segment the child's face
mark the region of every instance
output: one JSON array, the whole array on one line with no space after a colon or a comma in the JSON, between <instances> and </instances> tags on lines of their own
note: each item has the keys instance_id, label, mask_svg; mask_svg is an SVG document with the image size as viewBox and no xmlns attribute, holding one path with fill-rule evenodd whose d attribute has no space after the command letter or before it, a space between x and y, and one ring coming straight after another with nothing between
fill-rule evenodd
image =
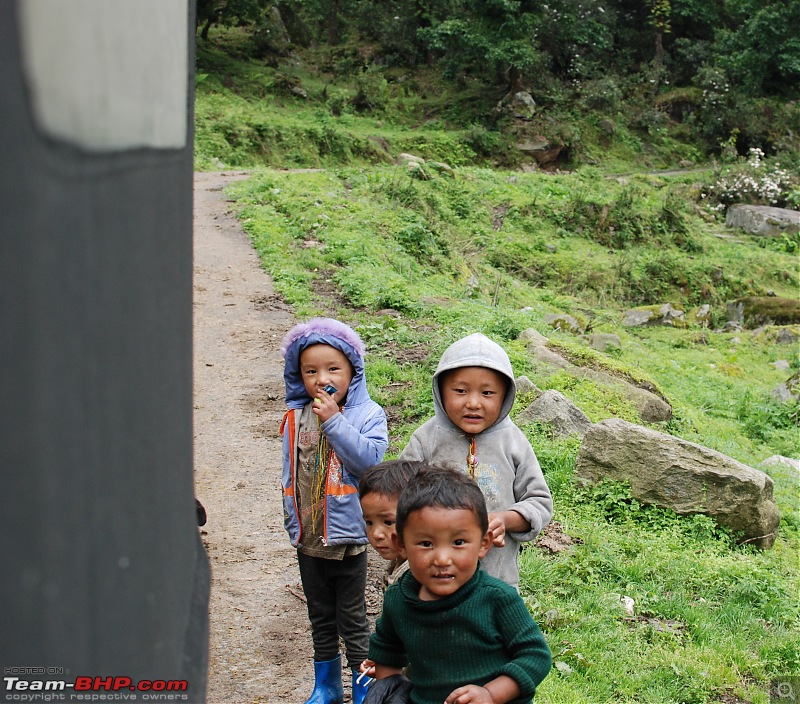
<instances>
[{"instance_id":1,"label":"child's face","mask_svg":"<svg viewBox=\"0 0 800 704\"><path fill-rule=\"evenodd\" d=\"M306 391L310 397L314 398L318 396L318 391L328 384L332 384L337 390L333 397L338 403L346 396L353 374L352 365L344 353L333 347L323 344L315 344L303 349L299 356L301 374Z\"/></svg>"},{"instance_id":2,"label":"child's face","mask_svg":"<svg viewBox=\"0 0 800 704\"><path fill-rule=\"evenodd\" d=\"M483 367L461 367L447 372L440 381L441 396L444 409L451 421L464 432L471 435L479 434L496 422L501 411L506 392L506 380L499 372Z\"/></svg>"},{"instance_id":3,"label":"child's face","mask_svg":"<svg viewBox=\"0 0 800 704\"><path fill-rule=\"evenodd\" d=\"M367 536L370 544L385 560L394 560L399 554L395 540L396 532L395 525L397 501L399 497L386 495L374 492L370 492L361 498L361 506L367 530Z\"/></svg>"},{"instance_id":4,"label":"child's face","mask_svg":"<svg viewBox=\"0 0 800 704\"><path fill-rule=\"evenodd\" d=\"M472 511L465 509L448 509L440 507L426 507L409 514L403 529L402 540L396 539L400 547L400 555L408 559L410 571L421 585L419 599L426 601L434 601L454 593L470 580L477 569L479 559L484 557L491 546L491 536L482 531L477 518Z\"/></svg>"}]
</instances>

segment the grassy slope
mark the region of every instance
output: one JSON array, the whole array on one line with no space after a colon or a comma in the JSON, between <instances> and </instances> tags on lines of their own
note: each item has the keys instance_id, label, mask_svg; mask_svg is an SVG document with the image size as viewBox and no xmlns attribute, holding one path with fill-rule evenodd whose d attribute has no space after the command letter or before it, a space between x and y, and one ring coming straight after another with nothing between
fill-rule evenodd
<instances>
[{"instance_id":1,"label":"grassy slope","mask_svg":"<svg viewBox=\"0 0 800 704\"><path fill-rule=\"evenodd\" d=\"M369 347L368 371L371 393L390 413L391 453L400 451L412 430L431 413L430 374L445 346L475 329L485 332L507 347L517 374L529 374L540 387L561 389L595 421L614 416L637 420L629 404L586 381L539 376L517 334L533 326L576 355L593 358L653 381L675 407L675 419L660 429L702 444L754 466L773 453L800 457L797 428L786 409L770 401L769 391L789 375L770 365L781 358L800 368L797 346L776 345L773 330L732 334L703 329L627 329L620 325L622 311L632 303L713 304L717 320L724 320L724 300L771 289L780 295L797 296L797 261L779 247L726 241L689 206L699 187L694 180L630 176L622 183L593 168L556 176L457 167L454 179L413 180L403 166L337 166L369 157L331 151L321 157L313 130L326 128L321 110L263 91L263 105L252 98L253 70L247 69L240 80L249 98L237 98L215 73L202 81L198 100L200 164L218 118L233 132L260 121L264 130L298 128L297 140L285 140L272 156L295 155L285 165L326 164L329 171L294 173L264 170L231 191L241 204L243 221L277 287L301 317L325 313L355 324ZM775 548L762 554L741 546L702 517L683 519L635 504L615 486L582 494L571 481L578 442L551 438L541 427L526 426L554 494L557 518L578 544L554 557L529 548L523 554L523 591L560 664L536 694L539 702L767 702L770 679L800 672L798 625L798 476L787 469L769 468L783 519ZM566 311L591 322L594 331L619 333L623 348L611 357L590 351L576 336L547 329L545 314ZM392 124L346 114L329 135L348 127L354 143L383 127L392 146L414 143L400 117ZM427 156L453 161L466 142L446 130L432 130L426 140ZM615 606L613 594L629 595L636 601L636 618L628 618ZM232 63L222 74L236 77L241 65ZM399 318L376 313L388 306L400 312Z\"/></svg>"}]
</instances>

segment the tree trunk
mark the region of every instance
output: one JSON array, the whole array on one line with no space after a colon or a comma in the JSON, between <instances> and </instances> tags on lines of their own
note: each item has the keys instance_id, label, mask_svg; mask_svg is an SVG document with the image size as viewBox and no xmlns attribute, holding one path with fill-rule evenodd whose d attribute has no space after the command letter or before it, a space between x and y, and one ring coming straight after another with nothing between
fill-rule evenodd
<instances>
[{"instance_id":1,"label":"tree trunk","mask_svg":"<svg viewBox=\"0 0 800 704\"><path fill-rule=\"evenodd\" d=\"M338 16L339 0L334 0L327 18L327 27L328 43L331 45L337 45L340 40L340 30Z\"/></svg>"},{"instance_id":2,"label":"tree trunk","mask_svg":"<svg viewBox=\"0 0 800 704\"><path fill-rule=\"evenodd\" d=\"M509 93L512 95L525 90L523 83L523 74L518 67L512 66L508 70L509 85Z\"/></svg>"},{"instance_id":3,"label":"tree trunk","mask_svg":"<svg viewBox=\"0 0 800 704\"><path fill-rule=\"evenodd\" d=\"M655 38L655 55L654 64L659 73L664 64L663 31L656 31Z\"/></svg>"},{"instance_id":4,"label":"tree trunk","mask_svg":"<svg viewBox=\"0 0 800 704\"><path fill-rule=\"evenodd\" d=\"M203 40L207 40L210 27L213 21L213 17L209 17L206 22L201 32L201 37Z\"/></svg>"}]
</instances>

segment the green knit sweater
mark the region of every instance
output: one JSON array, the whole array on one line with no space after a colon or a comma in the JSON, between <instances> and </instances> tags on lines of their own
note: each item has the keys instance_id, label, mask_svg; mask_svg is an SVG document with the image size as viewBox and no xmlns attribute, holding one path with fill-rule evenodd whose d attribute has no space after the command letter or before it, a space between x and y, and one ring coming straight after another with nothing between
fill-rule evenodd
<instances>
[{"instance_id":1,"label":"green knit sweater","mask_svg":"<svg viewBox=\"0 0 800 704\"><path fill-rule=\"evenodd\" d=\"M420 585L409 572L386 591L382 612L370 641L369 658L382 665L393 667L410 666L410 676L413 686L411 697L412 704L441 704L452 691L467 684L483 685L501 675L509 676L518 683L521 693L511 704L528 704L532 699L537 687L551 669L551 654L546 641L519 594L512 587L478 569L473 577L455 593L437 601L421 601L418 596Z\"/></svg>"}]
</instances>

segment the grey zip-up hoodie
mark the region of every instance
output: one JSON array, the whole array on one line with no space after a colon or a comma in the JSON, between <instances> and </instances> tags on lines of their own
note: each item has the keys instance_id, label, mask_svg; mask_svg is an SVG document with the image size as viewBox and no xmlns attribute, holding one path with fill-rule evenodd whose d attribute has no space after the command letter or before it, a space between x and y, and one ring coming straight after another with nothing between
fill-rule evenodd
<instances>
[{"instance_id":1,"label":"grey zip-up hoodie","mask_svg":"<svg viewBox=\"0 0 800 704\"><path fill-rule=\"evenodd\" d=\"M499 345L479 332L453 343L443 354L433 378L433 392L435 415L414 432L407 446L400 455L400 459L452 464L467 472L467 457L470 445L470 438L447 417L442 401L439 380L443 372L462 367L484 367L497 371L508 379L508 388L497 421L475 437L477 464L475 478L485 496L489 512L513 510L522 515L531 525L530 531L523 533L506 533L504 548L492 547L482 562L483 568L490 574L517 588L519 577L518 558L520 543L533 540L549 522L553 512L552 497L534 452L527 438L509 417L516 396L516 385L509 357Z\"/></svg>"}]
</instances>

